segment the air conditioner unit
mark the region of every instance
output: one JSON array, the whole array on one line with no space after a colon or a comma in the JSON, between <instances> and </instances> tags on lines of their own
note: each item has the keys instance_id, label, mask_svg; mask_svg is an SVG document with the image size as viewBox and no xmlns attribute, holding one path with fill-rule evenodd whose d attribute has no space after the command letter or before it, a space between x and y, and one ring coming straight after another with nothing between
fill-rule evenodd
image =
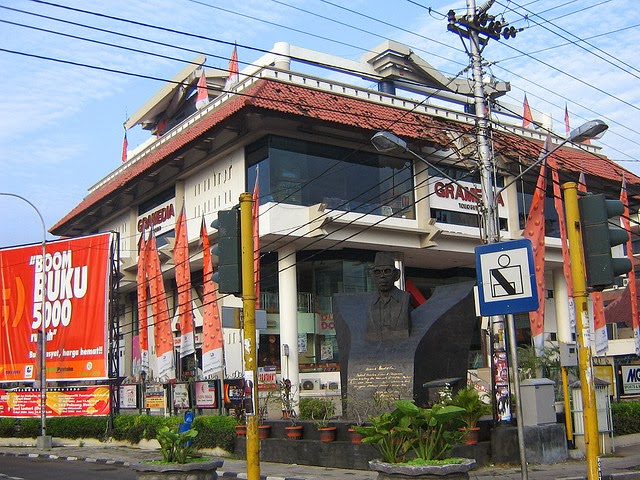
<instances>
[{"instance_id":1,"label":"air conditioner unit","mask_svg":"<svg viewBox=\"0 0 640 480\"><path fill-rule=\"evenodd\" d=\"M318 378L314 378L310 379L302 379L301 382L301 389L304 391L320 390L320 379Z\"/></svg>"}]
</instances>

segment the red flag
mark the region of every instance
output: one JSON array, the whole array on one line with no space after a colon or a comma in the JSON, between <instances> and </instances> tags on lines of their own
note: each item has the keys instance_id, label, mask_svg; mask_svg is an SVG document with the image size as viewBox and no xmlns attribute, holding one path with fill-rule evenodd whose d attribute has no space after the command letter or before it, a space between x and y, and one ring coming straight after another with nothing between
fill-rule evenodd
<instances>
[{"instance_id":1,"label":"red flag","mask_svg":"<svg viewBox=\"0 0 640 480\"><path fill-rule=\"evenodd\" d=\"M234 86L239 80L239 73L237 53L237 46L234 46L228 69L229 73L228 78L225 85L225 90L227 90Z\"/></svg>"},{"instance_id":2,"label":"red flag","mask_svg":"<svg viewBox=\"0 0 640 480\"><path fill-rule=\"evenodd\" d=\"M525 93L523 104L523 125L522 123L523 128L528 126L532 124L533 123L533 119L529 104Z\"/></svg>"},{"instance_id":3,"label":"red flag","mask_svg":"<svg viewBox=\"0 0 640 480\"><path fill-rule=\"evenodd\" d=\"M254 253L253 257L254 269L254 293L256 298L255 303L255 308L260 309L260 252L259 219L259 166L256 169L256 176L252 198L253 202L252 207L253 242Z\"/></svg>"},{"instance_id":4,"label":"red flag","mask_svg":"<svg viewBox=\"0 0 640 480\"><path fill-rule=\"evenodd\" d=\"M201 109L207 105L209 101L207 84L204 69L203 69L200 76L197 85L196 109Z\"/></svg>"},{"instance_id":5,"label":"red flag","mask_svg":"<svg viewBox=\"0 0 640 480\"><path fill-rule=\"evenodd\" d=\"M635 277L635 271L633 267L628 275L628 287L630 291L631 305L632 324L634 336L636 355L640 355L640 320L638 317L638 310L637 291ZM623 176L620 200L624 206L624 210L621 218L623 227L625 231L630 232L629 208L628 203L628 197L626 185L626 181ZM632 265L634 265L633 247L630 234L626 244L627 255Z\"/></svg>"},{"instance_id":6,"label":"red flag","mask_svg":"<svg viewBox=\"0 0 640 480\"><path fill-rule=\"evenodd\" d=\"M181 336L180 347L180 354L181 358L194 353L195 348L194 330L191 291L191 279L189 261L189 251L186 216L184 205L183 206L177 220L175 230L176 239L173 252L174 256L175 270L175 278L177 286L178 298L178 310Z\"/></svg>"},{"instance_id":7,"label":"red flag","mask_svg":"<svg viewBox=\"0 0 640 480\"><path fill-rule=\"evenodd\" d=\"M147 372L149 368L148 322L147 302L148 300L147 292L146 265L146 251L147 249L143 231L141 235L139 243L137 270L137 297L138 319L138 326L139 334L141 371Z\"/></svg>"},{"instance_id":8,"label":"red flag","mask_svg":"<svg viewBox=\"0 0 640 480\"><path fill-rule=\"evenodd\" d=\"M161 267L156 244L155 236L152 230L150 236L148 243L146 269L146 273L149 283L151 298L151 304L153 317L154 333L157 367L157 378L167 377L169 379L175 378L175 373L173 349L173 335L171 328L165 291Z\"/></svg>"},{"instance_id":9,"label":"red flag","mask_svg":"<svg viewBox=\"0 0 640 480\"><path fill-rule=\"evenodd\" d=\"M125 128L123 143L122 148L122 154L121 159L123 163L127 161L128 157L128 146L127 133Z\"/></svg>"},{"instance_id":10,"label":"red flag","mask_svg":"<svg viewBox=\"0 0 640 480\"><path fill-rule=\"evenodd\" d=\"M223 368L223 334L219 309L218 307L216 286L212 279L213 271L209 239L204 218L203 216L201 227L201 238L203 253L203 331L202 354L202 365L203 375L206 377L213 375L216 371Z\"/></svg>"},{"instance_id":11,"label":"red flag","mask_svg":"<svg viewBox=\"0 0 640 480\"><path fill-rule=\"evenodd\" d=\"M565 102L565 112L564 117L565 125L566 135L569 136L571 130L570 127L569 115L567 105Z\"/></svg>"},{"instance_id":12,"label":"red flag","mask_svg":"<svg viewBox=\"0 0 640 480\"><path fill-rule=\"evenodd\" d=\"M544 274L545 256L545 218L544 209L546 193L546 160L542 160L540 170L523 235L531 240L533 245L535 273L539 303L539 309L529 314L532 335L537 356L541 356L544 348L544 319L545 297L545 278ZM548 135L540 155L540 159L544 158L550 148L550 137Z\"/></svg>"}]
</instances>

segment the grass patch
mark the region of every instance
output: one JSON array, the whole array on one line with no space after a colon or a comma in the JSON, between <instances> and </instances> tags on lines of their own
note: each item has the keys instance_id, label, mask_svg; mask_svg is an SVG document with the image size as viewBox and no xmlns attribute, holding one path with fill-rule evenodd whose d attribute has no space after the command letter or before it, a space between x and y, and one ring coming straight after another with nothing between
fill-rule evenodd
<instances>
[{"instance_id":1,"label":"grass patch","mask_svg":"<svg viewBox=\"0 0 640 480\"><path fill-rule=\"evenodd\" d=\"M469 459L461 458L446 458L448 459L436 460L414 459L404 462L404 464L414 466L439 466L455 464L460 464L465 463Z\"/></svg>"}]
</instances>

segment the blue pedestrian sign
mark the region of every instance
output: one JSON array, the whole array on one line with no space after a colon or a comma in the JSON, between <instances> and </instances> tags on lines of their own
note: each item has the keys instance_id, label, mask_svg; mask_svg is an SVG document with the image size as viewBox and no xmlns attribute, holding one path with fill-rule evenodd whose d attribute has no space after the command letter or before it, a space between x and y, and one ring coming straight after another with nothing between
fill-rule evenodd
<instances>
[{"instance_id":1,"label":"blue pedestrian sign","mask_svg":"<svg viewBox=\"0 0 640 480\"><path fill-rule=\"evenodd\" d=\"M538 309L539 303L537 292L532 244L529 239L521 239L478 246L475 250L480 313L484 316L511 314L534 311Z\"/></svg>"}]
</instances>

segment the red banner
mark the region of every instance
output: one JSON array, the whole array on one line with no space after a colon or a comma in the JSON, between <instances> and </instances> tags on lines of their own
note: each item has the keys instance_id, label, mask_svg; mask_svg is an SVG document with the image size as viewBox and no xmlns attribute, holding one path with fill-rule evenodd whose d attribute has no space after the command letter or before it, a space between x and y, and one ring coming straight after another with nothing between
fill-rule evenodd
<instances>
[{"instance_id":1,"label":"red banner","mask_svg":"<svg viewBox=\"0 0 640 480\"><path fill-rule=\"evenodd\" d=\"M42 245L36 245L0 250L0 382L33 381L37 379L39 341L38 337L44 310L46 337L46 380L91 380L107 378L106 328L107 324L109 257L111 242L111 233L103 234L46 243L46 261L42 262Z\"/></svg>"},{"instance_id":2,"label":"red banner","mask_svg":"<svg viewBox=\"0 0 640 480\"><path fill-rule=\"evenodd\" d=\"M109 415L110 409L109 386L89 386L87 387L76 387L48 389L46 400L46 417L65 416L94 416ZM36 389L19 389L17 390L0 390L0 417L26 418L31 417L41 417L41 402L40 391Z\"/></svg>"}]
</instances>

